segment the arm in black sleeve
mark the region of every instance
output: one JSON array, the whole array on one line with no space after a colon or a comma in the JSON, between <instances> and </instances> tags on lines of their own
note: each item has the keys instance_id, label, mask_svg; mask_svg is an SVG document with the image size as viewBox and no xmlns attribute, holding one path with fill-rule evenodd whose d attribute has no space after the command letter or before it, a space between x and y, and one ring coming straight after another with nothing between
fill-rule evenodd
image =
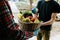
<instances>
[{"instance_id":1,"label":"arm in black sleeve","mask_svg":"<svg viewBox=\"0 0 60 40\"><path fill-rule=\"evenodd\" d=\"M39 13L41 4L42 1L39 1L37 4L36 8L38 9L38 13Z\"/></svg>"},{"instance_id":2,"label":"arm in black sleeve","mask_svg":"<svg viewBox=\"0 0 60 40\"><path fill-rule=\"evenodd\" d=\"M40 0L37 4L36 8L40 9L41 2Z\"/></svg>"},{"instance_id":3,"label":"arm in black sleeve","mask_svg":"<svg viewBox=\"0 0 60 40\"><path fill-rule=\"evenodd\" d=\"M60 13L60 6L57 2L53 2L55 3L52 5L54 5L52 9L52 12L56 13Z\"/></svg>"}]
</instances>

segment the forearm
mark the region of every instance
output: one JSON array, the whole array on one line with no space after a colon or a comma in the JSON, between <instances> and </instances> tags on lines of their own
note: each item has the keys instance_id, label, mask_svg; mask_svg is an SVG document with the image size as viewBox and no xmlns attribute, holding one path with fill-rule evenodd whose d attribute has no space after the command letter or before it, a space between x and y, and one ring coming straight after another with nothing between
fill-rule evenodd
<instances>
[{"instance_id":1,"label":"forearm","mask_svg":"<svg viewBox=\"0 0 60 40\"><path fill-rule=\"evenodd\" d=\"M43 26L52 25L55 20L51 20L53 19L50 20L46 22L43 22L41 25Z\"/></svg>"},{"instance_id":2,"label":"forearm","mask_svg":"<svg viewBox=\"0 0 60 40\"><path fill-rule=\"evenodd\" d=\"M52 13L51 18L49 21L42 23L42 26L51 25L52 25L55 20L57 13Z\"/></svg>"}]
</instances>

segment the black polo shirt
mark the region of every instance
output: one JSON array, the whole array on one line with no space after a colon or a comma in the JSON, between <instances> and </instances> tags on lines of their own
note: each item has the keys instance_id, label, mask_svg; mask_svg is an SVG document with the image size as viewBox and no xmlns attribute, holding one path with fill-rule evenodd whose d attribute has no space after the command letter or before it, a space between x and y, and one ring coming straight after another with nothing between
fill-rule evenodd
<instances>
[{"instance_id":1,"label":"black polo shirt","mask_svg":"<svg viewBox=\"0 0 60 40\"><path fill-rule=\"evenodd\" d=\"M45 2L39 1L37 5L37 7L39 11L39 20L42 20L44 22L49 21L51 18L52 13L59 13L60 11L60 7L58 3L54 1L47 1L49 2L43 1ZM40 28L44 30L50 30L51 29L51 25L46 25L48 26L41 26Z\"/></svg>"}]
</instances>

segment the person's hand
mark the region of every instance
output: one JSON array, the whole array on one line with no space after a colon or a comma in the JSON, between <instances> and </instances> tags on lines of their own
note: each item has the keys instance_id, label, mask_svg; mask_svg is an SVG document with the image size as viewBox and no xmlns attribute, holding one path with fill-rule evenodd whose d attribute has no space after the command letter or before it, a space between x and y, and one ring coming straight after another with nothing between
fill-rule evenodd
<instances>
[{"instance_id":1,"label":"person's hand","mask_svg":"<svg viewBox=\"0 0 60 40\"><path fill-rule=\"evenodd\" d=\"M45 22L42 21L40 25L43 26L47 26Z\"/></svg>"},{"instance_id":2,"label":"person's hand","mask_svg":"<svg viewBox=\"0 0 60 40\"><path fill-rule=\"evenodd\" d=\"M43 21L41 21L40 26L41 26L45 25L43 23Z\"/></svg>"}]
</instances>

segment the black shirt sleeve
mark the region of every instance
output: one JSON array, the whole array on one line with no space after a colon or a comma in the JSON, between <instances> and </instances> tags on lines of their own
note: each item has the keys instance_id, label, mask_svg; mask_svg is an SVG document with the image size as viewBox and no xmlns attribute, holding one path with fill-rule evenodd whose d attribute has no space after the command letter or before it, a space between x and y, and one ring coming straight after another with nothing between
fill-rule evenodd
<instances>
[{"instance_id":1,"label":"black shirt sleeve","mask_svg":"<svg viewBox=\"0 0 60 40\"><path fill-rule=\"evenodd\" d=\"M52 6L52 12L55 13L60 13L60 5L56 2L54 2Z\"/></svg>"},{"instance_id":2,"label":"black shirt sleeve","mask_svg":"<svg viewBox=\"0 0 60 40\"><path fill-rule=\"evenodd\" d=\"M40 0L37 4L36 8L40 9L41 2Z\"/></svg>"}]
</instances>

